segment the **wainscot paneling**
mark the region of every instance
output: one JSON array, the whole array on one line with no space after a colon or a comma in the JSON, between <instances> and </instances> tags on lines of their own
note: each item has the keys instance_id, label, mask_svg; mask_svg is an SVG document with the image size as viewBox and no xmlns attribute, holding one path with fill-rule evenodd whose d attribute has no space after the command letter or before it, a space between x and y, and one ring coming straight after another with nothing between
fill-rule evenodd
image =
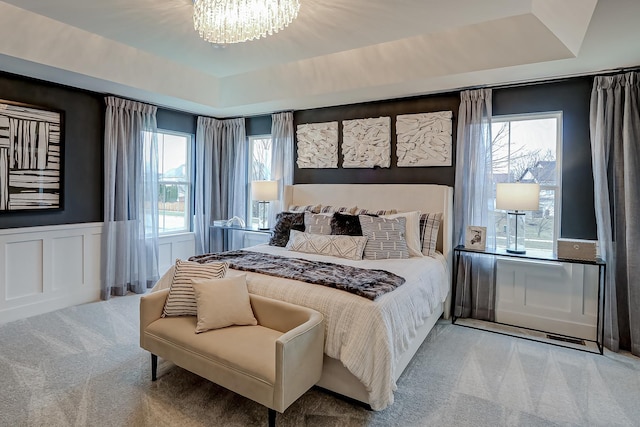
<instances>
[{"instance_id":1,"label":"wainscot paneling","mask_svg":"<svg viewBox=\"0 0 640 427\"><path fill-rule=\"evenodd\" d=\"M496 301L496 322L514 325L592 340L596 339L598 270L597 266L566 263L539 262L510 259L499 259L497 265L496 284L497 288Z\"/></svg>"},{"instance_id":2,"label":"wainscot paneling","mask_svg":"<svg viewBox=\"0 0 640 427\"><path fill-rule=\"evenodd\" d=\"M161 236L159 239L159 269L160 275L164 274L175 262L176 258L183 260L187 259L195 254L195 233L180 233L180 234Z\"/></svg>"},{"instance_id":3,"label":"wainscot paneling","mask_svg":"<svg viewBox=\"0 0 640 427\"><path fill-rule=\"evenodd\" d=\"M100 295L101 223L84 223L79 224L22 228L0 230L0 323L11 321L71 306L98 300Z\"/></svg>"}]
</instances>

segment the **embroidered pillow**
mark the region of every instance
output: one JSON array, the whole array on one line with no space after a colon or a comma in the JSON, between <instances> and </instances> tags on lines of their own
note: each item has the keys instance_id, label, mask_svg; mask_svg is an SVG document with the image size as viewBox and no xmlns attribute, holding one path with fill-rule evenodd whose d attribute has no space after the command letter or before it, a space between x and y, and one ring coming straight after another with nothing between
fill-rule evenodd
<instances>
[{"instance_id":1,"label":"embroidered pillow","mask_svg":"<svg viewBox=\"0 0 640 427\"><path fill-rule=\"evenodd\" d=\"M434 256L436 252L436 245L439 228L442 218L443 213L426 213L421 215L420 220L420 232L421 250L424 255L429 256Z\"/></svg>"},{"instance_id":2,"label":"embroidered pillow","mask_svg":"<svg viewBox=\"0 0 640 427\"><path fill-rule=\"evenodd\" d=\"M352 214L356 211L357 207L342 207L326 206L322 206L320 212L321 213L333 213L338 212L343 213Z\"/></svg>"},{"instance_id":3,"label":"embroidered pillow","mask_svg":"<svg viewBox=\"0 0 640 427\"><path fill-rule=\"evenodd\" d=\"M222 328L233 325L258 325L252 309L246 283L246 275L215 279L191 280L195 295L197 306L197 323L195 332L200 333L209 330Z\"/></svg>"},{"instance_id":4,"label":"embroidered pillow","mask_svg":"<svg viewBox=\"0 0 640 427\"><path fill-rule=\"evenodd\" d=\"M361 209L359 208L355 210L354 215L389 215L398 213L396 209L384 210L375 210Z\"/></svg>"},{"instance_id":5,"label":"embroidered pillow","mask_svg":"<svg viewBox=\"0 0 640 427\"><path fill-rule=\"evenodd\" d=\"M339 235L362 236L362 229L360 225L359 217L355 215L344 214L337 212L333 214L330 222L331 230L331 235Z\"/></svg>"},{"instance_id":6,"label":"embroidered pillow","mask_svg":"<svg viewBox=\"0 0 640 427\"><path fill-rule=\"evenodd\" d=\"M320 211L321 206L322 205L319 204L315 205L290 205L288 209L289 212L302 212L309 211L315 213L319 213Z\"/></svg>"},{"instance_id":7,"label":"embroidered pillow","mask_svg":"<svg viewBox=\"0 0 640 427\"><path fill-rule=\"evenodd\" d=\"M304 230L306 233L317 234L322 234L327 235L331 234L331 227L330 223L332 218L332 214L314 214L308 211L304 213L304 223L305 227Z\"/></svg>"},{"instance_id":8,"label":"embroidered pillow","mask_svg":"<svg viewBox=\"0 0 640 427\"><path fill-rule=\"evenodd\" d=\"M197 316L197 310L196 301L191 279L206 279L223 278L226 274L228 267L228 263L224 262L205 263L205 264L190 261L176 260L172 282L169 291L163 310L162 317L187 316Z\"/></svg>"},{"instance_id":9,"label":"embroidered pillow","mask_svg":"<svg viewBox=\"0 0 640 427\"><path fill-rule=\"evenodd\" d=\"M292 229L301 231L305 231L304 220L304 212L279 212L276 217L276 223L273 229L272 235L269 242L269 245L282 247L286 246L289 239L290 230Z\"/></svg>"},{"instance_id":10,"label":"embroidered pillow","mask_svg":"<svg viewBox=\"0 0 640 427\"><path fill-rule=\"evenodd\" d=\"M313 254L326 255L355 260L361 260L365 246L367 241L367 237L359 236L324 235L304 233L293 230L289 242L286 247L288 250Z\"/></svg>"},{"instance_id":11,"label":"embroidered pillow","mask_svg":"<svg viewBox=\"0 0 640 427\"><path fill-rule=\"evenodd\" d=\"M368 238L364 252L364 259L400 259L409 258L409 254L405 238L406 228L406 218L402 217L393 219L360 215L359 218L361 224L363 235Z\"/></svg>"},{"instance_id":12,"label":"embroidered pillow","mask_svg":"<svg viewBox=\"0 0 640 427\"><path fill-rule=\"evenodd\" d=\"M420 235L420 225L421 211L413 211L411 212L405 212L383 216L386 218L397 218L402 217L406 218L406 233L405 238L410 257L423 257Z\"/></svg>"}]
</instances>

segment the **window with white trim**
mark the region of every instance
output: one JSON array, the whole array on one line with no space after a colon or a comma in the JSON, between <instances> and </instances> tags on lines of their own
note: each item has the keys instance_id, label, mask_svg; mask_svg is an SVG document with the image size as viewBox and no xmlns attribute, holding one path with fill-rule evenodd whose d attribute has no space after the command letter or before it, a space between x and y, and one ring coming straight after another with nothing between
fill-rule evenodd
<instances>
[{"instance_id":1,"label":"window with white trim","mask_svg":"<svg viewBox=\"0 0 640 427\"><path fill-rule=\"evenodd\" d=\"M525 221L525 245L527 250L555 252L556 244L560 229L562 128L562 112L550 112L492 117L492 148L494 189L497 182L525 182L538 183L540 187L540 201L539 210L526 212ZM495 222L496 246L500 249L506 248L507 232L506 228L507 220L506 212L494 209L493 213Z\"/></svg>"},{"instance_id":2,"label":"window with white trim","mask_svg":"<svg viewBox=\"0 0 640 427\"><path fill-rule=\"evenodd\" d=\"M248 137L249 147L248 183L258 180L268 180L272 179L271 168L273 146L271 135L261 135L259 136L252 136ZM248 193L248 216L247 226L258 227L259 219L258 201L251 200L251 190Z\"/></svg>"},{"instance_id":3,"label":"window with white trim","mask_svg":"<svg viewBox=\"0 0 640 427\"><path fill-rule=\"evenodd\" d=\"M191 223L190 219L192 200L192 184L191 161L192 135L184 133L163 130L159 130L157 134L158 148L158 192L159 234L166 234L191 231Z\"/></svg>"}]
</instances>

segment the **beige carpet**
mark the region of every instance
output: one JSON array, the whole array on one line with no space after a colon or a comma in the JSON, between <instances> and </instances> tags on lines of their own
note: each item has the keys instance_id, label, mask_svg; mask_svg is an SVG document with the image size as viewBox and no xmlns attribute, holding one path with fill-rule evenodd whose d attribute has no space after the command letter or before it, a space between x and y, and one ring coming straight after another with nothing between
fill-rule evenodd
<instances>
[{"instance_id":1,"label":"beige carpet","mask_svg":"<svg viewBox=\"0 0 640 427\"><path fill-rule=\"evenodd\" d=\"M466 328L440 321L399 381L395 404L383 411L373 412L318 389L312 389L276 419L279 426L539 426L559 425L582 426L640 425L640 358L607 352L601 356ZM265 408L166 362L160 361L158 382L150 382L150 355L138 347L138 296L125 296L102 302L78 306L0 326L0 426L258 426L267 424Z\"/></svg>"}]
</instances>

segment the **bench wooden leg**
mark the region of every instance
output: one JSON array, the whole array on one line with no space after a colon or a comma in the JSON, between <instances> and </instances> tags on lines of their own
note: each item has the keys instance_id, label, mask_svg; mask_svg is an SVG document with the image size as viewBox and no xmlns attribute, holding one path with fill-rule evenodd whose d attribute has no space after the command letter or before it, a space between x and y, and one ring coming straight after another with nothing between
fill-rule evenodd
<instances>
[{"instance_id":1,"label":"bench wooden leg","mask_svg":"<svg viewBox=\"0 0 640 427\"><path fill-rule=\"evenodd\" d=\"M275 427L276 415L276 411L270 408L268 408L268 423L269 427Z\"/></svg>"},{"instance_id":2,"label":"bench wooden leg","mask_svg":"<svg viewBox=\"0 0 640 427\"><path fill-rule=\"evenodd\" d=\"M157 367L158 357L157 355L151 354L151 358L152 376L152 381L156 381L157 377Z\"/></svg>"}]
</instances>

